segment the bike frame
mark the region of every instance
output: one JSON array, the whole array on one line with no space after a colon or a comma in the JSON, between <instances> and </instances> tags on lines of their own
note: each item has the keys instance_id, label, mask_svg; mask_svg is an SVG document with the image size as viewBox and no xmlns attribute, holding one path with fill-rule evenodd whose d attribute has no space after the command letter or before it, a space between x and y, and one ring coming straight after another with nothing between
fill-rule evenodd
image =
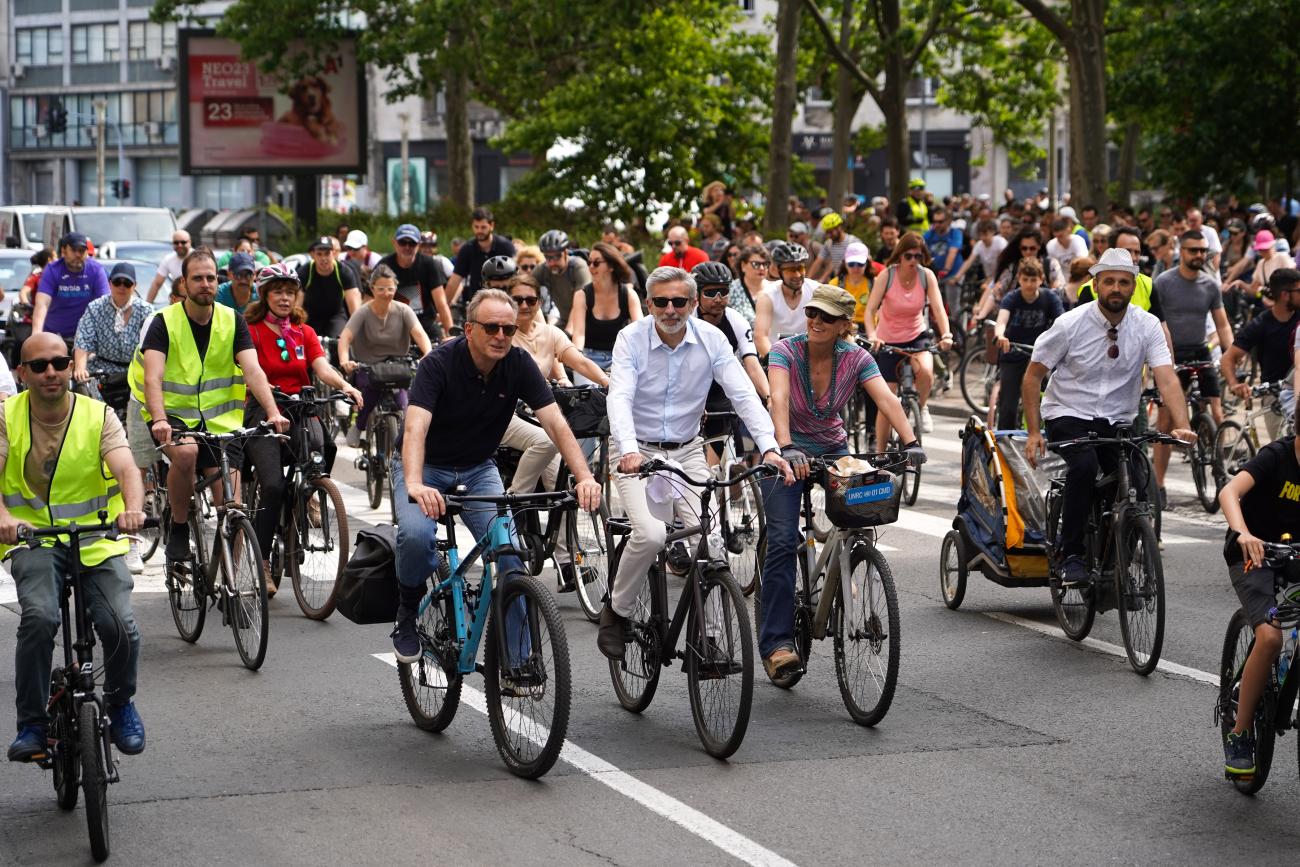
<instances>
[{"instance_id":1,"label":"bike frame","mask_svg":"<svg viewBox=\"0 0 1300 867\"><path fill-rule=\"evenodd\" d=\"M803 500L804 538L801 554L807 567L802 577L807 598L811 601L811 592L815 576L824 576L823 585L811 626L811 637L820 640L826 638L832 602L836 593L841 594L842 611L850 611L852 607L851 589L841 576L851 574L851 555L854 547L861 544L874 545L874 531L868 528L842 528L833 526L821 551L817 553L812 518L812 486L817 483L811 479L806 482L802 495Z\"/></svg>"}]
</instances>

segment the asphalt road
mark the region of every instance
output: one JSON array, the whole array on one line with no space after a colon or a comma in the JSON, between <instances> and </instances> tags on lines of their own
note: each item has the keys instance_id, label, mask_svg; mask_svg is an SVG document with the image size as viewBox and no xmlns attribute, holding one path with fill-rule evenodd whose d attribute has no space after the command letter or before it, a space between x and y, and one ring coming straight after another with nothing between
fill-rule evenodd
<instances>
[{"instance_id":1,"label":"asphalt road","mask_svg":"<svg viewBox=\"0 0 1300 867\"><path fill-rule=\"evenodd\" d=\"M899 690L886 720L871 730L850 721L839 698L829 645L815 645L808 676L790 693L772 687L758 671L748 738L730 762L714 761L701 750L693 730L683 676L669 668L653 705L640 717L621 710L612 693L607 666L572 595L559 596L571 650L575 689L568 747L561 762L540 782L519 781L504 770L471 690L447 732L430 736L411 724L401 699L386 627L357 627L336 615L323 624L304 620L288 590L272 601L270 650L260 673L241 668L229 633L212 618L198 645L177 638L155 566L140 582L134 600L144 639L137 701L148 728L148 751L121 761L122 782L110 788L115 864L619 864L1080 863L1214 863L1290 859L1295 852L1296 744L1279 744L1272 778L1258 797L1244 798L1223 781L1220 741L1212 720L1219 646L1235 601L1221 560L1222 520L1198 511L1187 470L1175 463L1164 551L1168 613L1163 669L1145 680L1128 669L1114 612L1100 615L1087 646L1071 644L1056 632L1046 589L1007 590L973 575L961 611L947 611L938 595L939 540L955 511L959 481L957 419L937 417L918 505L880 536L900 590L903 647ZM89 862L83 812L59 813L48 775L30 766L0 765L0 864L75 864ZM334 475L347 486L352 526L384 517L359 503L361 480L344 448ZM0 658L11 659L18 617L10 586L0 581ZM12 696L12 669L0 666L0 696Z\"/></svg>"}]
</instances>

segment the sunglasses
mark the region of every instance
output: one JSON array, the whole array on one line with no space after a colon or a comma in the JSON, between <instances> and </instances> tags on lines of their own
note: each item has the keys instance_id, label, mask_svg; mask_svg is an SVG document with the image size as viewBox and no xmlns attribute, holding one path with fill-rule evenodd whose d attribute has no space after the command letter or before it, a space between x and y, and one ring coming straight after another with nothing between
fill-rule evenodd
<instances>
[{"instance_id":1,"label":"sunglasses","mask_svg":"<svg viewBox=\"0 0 1300 867\"><path fill-rule=\"evenodd\" d=\"M838 316L818 308L810 307L806 307L804 311L806 318L810 320L820 319L823 323L833 324L845 321L847 317Z\"/></svg>"},{"instance_id":2,"label":"sunglasses","mask_svg":"<svg viewBox=\"0 0 1300 867\"><path fill-rule=\"evenodd\" d=\"M179 240L175 240L171 242L172 246L187 246L191 243L188 241Z\"/></svg>"},{"instance_id":3,"label":"sunglasses","mask_svg":"<svg viewBox=\"0 0 1300 867\"><path fill-rule=\"evenodd\" d=\"M119 278L111 281L111 285L115 287L132 287L136 284L128 280Z\"/></svg>"},{"instance_id":4,"label":"sunglasses","mask_svg":"<svg viewBox=\"0 0 1300 867\"><path fill-rule=\"evenodd\" d=\"M908 252L903 254L902 257L904 260L913 261L918 261L924 258L921 253Z\"/></svg>"},{"instance_id":5,"label":"sunglasses","mask_svg":"<svg viewBox=\"0 0 1300 867\"><path fill-rule=\"evenodd\" d=\"M395 242L396 246L403 247L413 247L417 246L417 242L408 239L406 240L399 240Z\"/></svg>"},{"instance_id":6,"label":"sunglasses","mask_svg":"<svg viewBox=\"0 0 1300 867\"><path fill-rule=\"evenodd\" d=\"M494 337L503 332L506 337L513 337L517 331L517 325L513 324L487 323L472 321L472 324L476 325L482 328L487 335Z\"/></svg>"},{"instance_id":7,"label":"sunglasses","mask_svg":"<svg viewBox=\"0 0 1300 867\"><path fill-rule=\"evenodd\" d=\"M1182 249L1182 254L1189 256L1200 256L1208 254L1208 247L1184 247Z\"/></svg>"},{"instance_id":8,"label":"sunglasses","mask_svg":"<svg viewBox=\"0 0 1300 867\"><path fill-rule=\"evenodd\" d=\"M1039 251L1040 247L1036 245L1031 246L1022 246L1019 248L1022 253L1036 253Z\"/></svg>"},{"instance_id":9,"label":"sunglasses","mask_svg":"<svg viewBox=\"0 0 1300 867\"><path fill-rule=\"evenodd\" d=\"M544 255L545 260L549 262L556 262L561 261L564 257L564 253L551 254L553 253L548 253Z\"/></svg>"},{"instance_id":10,"label":"sunglasses","mask_svg":"<svg viewBox=\"0 0 1300 867\"><path fill-rule=\"evenodd\" d=\"M705 297L712 298L729 295L729 286L715 286L717 287L702 288L699 293Z\"/></svg>"},{"instance_id":11,"label":"sunglasses","mask_svg":"<svg viewBox=\"0 0 1300 867\"><path fill-rule=\"evenodd\" d=\"M277 338L275 344L280 350L280 355L281 361L288 362L290 356L288 351L286 342L284 338Z\"/></svg>"},{"instance_id":12,"label":"sunglasses","mask_svg":"<svg viewBox=\"0 0 1300 867\"><path fill-rule=\"evenodd\" d=\"M1107 356L1111 359L1117 359L1119 355L1119 351L1117 343L1118 335L1117 326L1110 326L1107 331L1107 338L1111 341L1111 345L1107 348Z\"/></svg>"},{"instance_id":13,"label":"sunglasses","mask_svg":"<svg viewBox=\"0 0 1300 867\"><path fill-rule=\"evenodd\" d=\"M603 259L594 258L589 261L589 268L594 268L605 264Z\"/></svg>"},{"instance_id":14,"label":"sunglasses","mask_svg":"<svg viewBox=\"0 0 1300 867\"><path fill-rule=\"evenodd\" d=\"M654 306L660 309L666 309L670 304L676 309L682 309L686 307L690 299L686 297L679 296L668 298L670 297L655 297L650 299L650 303Z\"/></svg>"},{"instance_id":15,"label":"sunglasses","mask_svg":"<svg viewBox=\"0 0 1300 867\"><path fill-rule=\"evenodd\" d=\"M769 267L767 261L757 260L752 260L746 263L749 268L756 270L765 270Z\"/></svg>"},{"instance_id":16,"label":"sunglasses","mask_svg":"<svg viewBox=\"0 0 1300 867\"><path fill-rule=\"evenodd\" d=\"M682 241L670 241L669 244L670 246L675 247L685 246L686 242Z\"/></svg>"},{"instance_id":17,"label":"sunglasses","mask_svg":"<svg viewBox=\"0 0 1300 867\"><path fill-rule=\"evenodd\" d=\"M513 301L520 307L536 305L539 301L539 296L511 296Z\"/></svg>"},{"instance_id":18,"label":"sunglasses","mask_svg":"<svg viewBox=\"0 0 1300 867\"><path fill-rule=\"evenodd\" d=\"M26 366L32 373L39 374L43 374L49 366L53 365L54 369L59 372L66 371L72 362L72 357L64 355L49 359L34 359L20 363Z\"/></svg>"},{"instance_id":19,"label":"sunglasses","mask_svg":"<svg viewBox=\"0 0 1300 867\"><path fill-rule=\"evenodd\" d=\"M846 265L851 268L865 268L867 263L863 262L847 262Z\"/></svg>"}]
</instances>

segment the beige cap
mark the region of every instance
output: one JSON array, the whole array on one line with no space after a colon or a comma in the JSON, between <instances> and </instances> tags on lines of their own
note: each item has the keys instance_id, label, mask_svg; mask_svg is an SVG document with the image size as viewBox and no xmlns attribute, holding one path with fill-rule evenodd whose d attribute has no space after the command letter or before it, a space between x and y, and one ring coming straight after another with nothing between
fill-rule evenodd
<instances>
[{"instance_id":1,"label":"beige cap","mask_svg":"<svg viewBox=\"0 0 1300 867\"><path fill-rule=\"evenodd\" d=\"M836 316L846 318L852 318L856 308L856 302L854 296L842 288L823 284L815 289L810 302L805 306L816 308Z\"/></svg>"}]
</instances>

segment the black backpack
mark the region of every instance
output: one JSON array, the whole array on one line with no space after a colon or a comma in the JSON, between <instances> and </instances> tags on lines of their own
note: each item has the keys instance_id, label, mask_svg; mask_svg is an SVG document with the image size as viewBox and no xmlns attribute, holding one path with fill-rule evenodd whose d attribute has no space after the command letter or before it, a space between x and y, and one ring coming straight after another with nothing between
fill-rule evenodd
<instances>
[{"instance_id":1,"label":"black backpack","mask_svg":"<svg viewBox=\"0 0 1300 867\"><path fill-rule=\"evenodd\" d=\"M339 582L336 607L343 616L357 624L391 623L395 621L400 598L395 561L395 525L380 524L358 531L352 553Z\"/></svg>"}]
</instances>

